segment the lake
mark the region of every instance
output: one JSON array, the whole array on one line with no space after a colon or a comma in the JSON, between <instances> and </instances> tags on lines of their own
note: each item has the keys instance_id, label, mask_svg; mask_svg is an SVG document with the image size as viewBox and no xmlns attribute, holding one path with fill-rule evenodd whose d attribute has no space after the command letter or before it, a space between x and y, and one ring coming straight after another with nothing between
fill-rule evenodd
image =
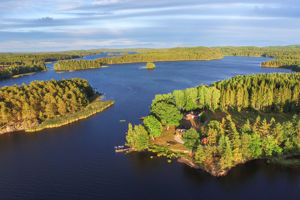
<instances>
[{"instance_id":1,"label":"lake","mask_svg":"<svg viewBox=\"0 0 300 200\"><path fill-rule=\"evenodd\" d=\"M222 60L204 61L164 62L156 63L156 70L150 71L139 68L145 65L140 63L134 64L113 65L107 68L71 72L57 73L53 70L53 64L47 64L50 70L15 79L10 79L0 82L0 86L27 83L34 80L45 80L77 77L87 79L96 90L105 94L106 99L115 100L115 105L104 112L93 116L87 119L59 128L45 130L31 134L19 133L0 135L0 199L111 199L239 199L299 199L300 193L300 170L284 168L267 164L263 161L256 161L234 168L226 177L216 178L200 170L196 170L175 161L169 164L165 158L155 158L151 159L148 153L114 154L114 146L124 144L128 121L136 124L140 123L139 118L148 114L150 104L155 94L171 92L176 89L183 89L201 84L209 84L215 81L226 79L239 74L249 74L279 72L290 72L289 70L279 69L261 68L259 63L270 59L266 58L232 57L226 57ZM84 57L84 59L94 59L108 54ZM119 122L126 119L126 123Z\"/></svg>"}]
</instances>

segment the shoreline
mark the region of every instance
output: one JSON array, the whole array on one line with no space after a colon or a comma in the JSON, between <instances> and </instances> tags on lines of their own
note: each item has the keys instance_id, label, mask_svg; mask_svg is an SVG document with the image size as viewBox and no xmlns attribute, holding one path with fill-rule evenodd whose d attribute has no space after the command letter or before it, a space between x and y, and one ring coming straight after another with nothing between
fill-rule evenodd
<instances>
[{"instance_id":1,"label":"shoreline","mask_svg":"<svg viewBox=\"0 0 300 200\"><path fill-rule=\"evenodd\" d=\"M68 70L56 70L54 69L55 72L58 73L72 72L79 71L90 70L94 69L98 69L107 67L108 66L103 67L102 66L93 68L82 69Z\"/></svg>"},{"instance_id":2,"label":"shoreline","mask_svg":"<svg viewBox=\"0 0 300 200\"><path fill-rule=\"evenodd\" d=\"M74 113L63 116L58 117L53 119L49 119L43 122L42 123L32 127L26 127L26 124L20 123L14 123L18 125L14 127L10 126L7 126L6 129L7 130L3 129L0 131L0 135L4 134L17 132L21 131L25 131L27 133L31 133L40 131L45 129L56 128L73 123L77 121L91 117L91 116L104 111L114 105L114 101L102 101L98 98L87 106L84 109Z\"/></svg>"},{"instance_id":3,"label":"shoreline","mask_svg":"<svg viewBox=\"0 0 300 200\"><path fill-rule=\"evenodd\" d=\"M48 67L47 69L40 71L38 71L26 73L14 75L10 78L16 79L17 78L19 78L25 76L32 75L40 72L44 72L48 71Z\"/></svg>"},{"instance_id":4,"label":"shoreline","mask_svg":"<svg viewBox=\"0 0 300 200\"><path fill-rule=\"evenodd\" d=\"M66 116L59 117L54 119L50 119L45 121L37 126L32 128L26 129L25 130L26 133L31 133L40 131L45 129L56 128L66 125L70 124L77 121L91 117L91 116L104 111L114 105L114 101L105 101L95 100L98 102L93 102L84 109L75 113L69 114ZM87 111L87 110L89 106L94 106L91 104L96 103L97 103L100 102L105 104L107 105L96 105L95 107L99 106L98 109L96 108L89 112L90 111ZM59 119L63 120L60 122L55 122L56 120L60 120ZM81 116L77 117L75 116L79 114ZM89 113L80 113L82 112L88 112Z\"/></svg>"},{"instance_id":5,"label":"shoreline","mask_svg":"<svg viewBox=\"0 0 300 200\"><path fill-rule=\"evenodd\" d=\"M220 171L213 171L213 166L206 166L208 167L201 166L195 163L191 160L187 158L183 157L179 157L177 160L177 162L182 163L192 168L202 170L215 177L220 177L225 176L234 168L240 165L247 164L245 163L251 162L257 160L271 160L271 163L275 161L274 160L278 162L279 161L294 157L299 156L299 154L286 154L288 155L284 155L277 157L265 157L256 159L252 159L241 162L236 164L236 165Z\"/></svg>"},{"instance_id":6,"label":"shoreline","mask_svg":"<svg viewBox=\"0 0 300 200\"><path fill-rule=\"evenodd\" d=\"M198 59L184 60L186 59L182 60L177 60L161 61L146 61L140 62L142 61L136 62L132 62L116 63L112 63L114 64L108 63L104 63L102 64L108 65L112 65L127 64L144 64L148 62L152 62L156 63L163 62L181 62L196 61L207 61L220 60L224 59L224 56L220 58L208 59Z\"/></svg>"},{"instance_id":7,"label":"shoreline","mask_svg":"<svg viewBox=\"0 0 300 200\"><path fill-rule=\"evenodd\" d=\"M245 160L236 164L233 166L223 169L219 170L215 170L217 166L213 165L207 165L207 166L196 164L193 160L189 158L187 154L181 155L183 154L174 157L170 156L170 158L168 153L166 154L165 152L160 155L159 156L160 151L151 150L147 148L143 150L138 151L133 148L129 146L130 148L125 151L126 153L139 152L146 152L153 153L158 157L164 157L168 159L176 159L177 162L180 163L184 164L194 169L201 170L215 177L223 177L227 175L232 169L240 165L243 165L249 162L251 162L257 160L264 160L277 161L284 160L290 158L295 157L300 155L300 153L288 154L279 156L269 157L264 157L255 159ZM178 152L170 150L171 152L176 154Z\"/></svg>"}]
</instances>

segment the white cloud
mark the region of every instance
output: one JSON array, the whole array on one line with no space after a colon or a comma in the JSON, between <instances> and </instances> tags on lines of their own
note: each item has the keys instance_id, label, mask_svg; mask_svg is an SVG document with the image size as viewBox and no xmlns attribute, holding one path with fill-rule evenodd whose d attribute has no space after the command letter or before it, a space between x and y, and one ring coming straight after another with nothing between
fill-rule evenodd
<instances>
[{"instance_id":1,"label":"white cloud","mask_svg":"<svg viewBox=\"0 0 300 200\"><path fill-rule=\"evenodd\" d=\"M92 5L107 5L116 4L121 2L121 0L96 0L98 1L94 1L93 0ZM124 3L124 0L123 1Z\"/></svg>"},{"instance_id":2,"label":"white cloud","mask_svg":"<svg viewBox=\"0 0 300 200\"><path fill-rule=\"evenodd\" d=\"M243 41L251 41L250 45L256 45L255 40L259 43L262 39L271 38L275 41L293 38L298 41L299 30L295 24L299 24L300 18L299 9L300 5L299 0L258 0L247 1L243 0L129 0L0 0L0 42L0 51L11 50L46 50L50 49L55 50L90 48L107 47L143 46L152 47L168 47L178 44L178 46L198 43L204 41L209 45L221 38L231 38L235 39L234 35L239 35ZM272 27L283 31L274 31L270 34ZM260 33L254 28L261 28ZM247 26L252 28L246 30Z\"/></svg>"},{"instance_id":3,"label":"white cloud","mask_svg":"<svg viewBox=\"0 0 300 200\"><path fill-rule=\"evenodd\" d=\"M39 51L66 50L86 49L103 48L118 48L135 47L139 47L151 44L148 42L144 42L123 38L125 39L105 40L100 40L102 41L94 40L67 40L67 38L64 42L60 41L38 41L34 40L18 41L11 40L11 41L0 42L0 51L12 51L16 49L20 51Z\"/></svg>"}]
</instances>

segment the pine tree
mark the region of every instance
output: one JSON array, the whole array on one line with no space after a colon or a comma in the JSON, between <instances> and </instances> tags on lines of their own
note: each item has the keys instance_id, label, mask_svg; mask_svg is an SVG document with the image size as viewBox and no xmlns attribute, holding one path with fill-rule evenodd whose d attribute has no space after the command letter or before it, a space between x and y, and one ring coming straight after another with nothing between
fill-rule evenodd
<instances>
[{"instance_id":1,"label":"pine tree","mask_svg":"<svg viewBox=\"0 0 300 200\"><path fill-rule=\"evenodd\" d=\"M243 160L247 160L247 159L251 158L251 152L250 148L251 144L251 135L246 134L248 133L243 133L241 137L241 151L243 159Z\"/></svg>"},{"instance_id":2,"label":"pine tree","mask_svg":"<svg viewBox=\"0 0 300 200\"><path fill-rule=\"evenodd\" d=\"M204 148L203 149L202 145L199 145L196 152L195 153L195 162L199 164L205 163L204 162L206 159L206 154Z\"/></svg>"},{"instance_id":3,"label":"pine tree","mask_svg":"<svg viewBox=\"0 0 300 200\"><path fill-rule=\"evenodd\" d=\"M220 159L219 164L221 169L225 169L232 166L233 155L229 139L228 137L225 137L225 150Z\"/></svg>"},{"instance_id":4,"label":"pine tree","mask_svg":"<svg viewBox=\"0 0 300 200\"><path fill-rule=\"evenodd\" d=\"M184 91L180 90L176 90L173 92L174 100L175 98L175 103L178 109L182 110L185 106L185 102L186 102L185 98L185 94Z\"/></svg>"},{"instance_id":5,"label":"pine tree","mask_svg":"<svg viewBox=\"0 0 300 200\"><path fill-rule=\"evenodd\" d=\"M253 132L253 133L257 133L258 135L259 131L261 121L260 123L260 121L261 119L259 115L258 115L254 124L252 128Z\"/></svg>"},{"instance_id":6,"label":"pine tree","mask_svg":"<svg viewBox=\"0 0 300 200\"><path fill-rule=\"evenodd\" d=\"M259 128L259 132L261 135L265 135L269 134L269 131L271 124L268 124L266 119L264 119L261 124Z\"/></svg>"},{"instance_id":7,"label":"pine tree","mask_svg":"<svg viewBox=\"0 0 300 200\"><path fill-rule=\"evenodd\" d=\"M185 99L186 97L185 110L187 110L188 111L197 109L198 106L196 101L197 99L197 97L198 93L197 88L189 88L185 90Z\"/></svg>"}]
</instances>

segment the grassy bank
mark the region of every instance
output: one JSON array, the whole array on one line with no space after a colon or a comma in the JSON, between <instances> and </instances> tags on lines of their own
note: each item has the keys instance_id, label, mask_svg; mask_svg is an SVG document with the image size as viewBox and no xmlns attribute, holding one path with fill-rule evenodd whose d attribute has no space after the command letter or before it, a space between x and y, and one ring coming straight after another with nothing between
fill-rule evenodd
<instances>
[{"instance_id":1,"label":"grassy bank","mask_svg":"<svg viewBox=\"0 0 300 200\"><path fill-rule=\"evenodd\" d=\"M28 72L30 73L26 73L15 75L13 75L12 78L19 78L25 76L32 75L38 72ZM45 72L49 69L46 69L42 71L37 71L40 72Z\"/></svg>"},{"instance_id":2,"label":"grassy bank","mask_svg":"<svg viewBox=\"0 0 300 200\"><path fill-rule=\"evenodd\" d=\"M69 114L65 116L59 117L52 119L47 120L42 123L36 127L24 130L27 132L34 132L49 128L54 128L69 124L89 117L95 114L103 111L110 107L114 104L114 101L102 101L98 98L97 98L84 109L75 113Z\"/></svg>"}]
</instances>

